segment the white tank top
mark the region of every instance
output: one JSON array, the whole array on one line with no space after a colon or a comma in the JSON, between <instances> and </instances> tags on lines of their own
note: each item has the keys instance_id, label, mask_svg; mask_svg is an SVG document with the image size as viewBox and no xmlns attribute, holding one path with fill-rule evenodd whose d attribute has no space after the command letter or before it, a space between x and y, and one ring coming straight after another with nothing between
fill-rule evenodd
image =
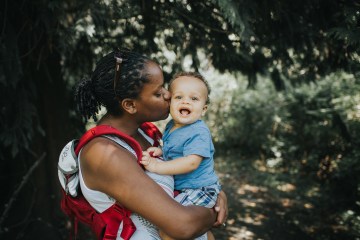
<instances>
[{"instance_id":1,"label":"white tank top","mask_svg":"<svg viewBox=\"0 0 360 240\"><path fill-rule=\"evenodd\" d=\"M79 174L80 184L81 190L84 196L93 208L100 213L104 211L110 207L115 203L115 199L111 198L111 197L104 193L99 191L93 190L87 187L83 179L80 162L81 152L80 150L79 157L79 170L80 168ZM144 172L150 177L164 189L169 195L173 197L174 183L173 176L167 175L160 175L146 171ZM105 137L115 142L132 153L136 157L137 157L135 152L126 142L119 138L113 135L102 135ZM154 144L154 140L148 136L139 128L139 132L146 138L148 142L152 145Z\"/></svg>"}]
</instances>

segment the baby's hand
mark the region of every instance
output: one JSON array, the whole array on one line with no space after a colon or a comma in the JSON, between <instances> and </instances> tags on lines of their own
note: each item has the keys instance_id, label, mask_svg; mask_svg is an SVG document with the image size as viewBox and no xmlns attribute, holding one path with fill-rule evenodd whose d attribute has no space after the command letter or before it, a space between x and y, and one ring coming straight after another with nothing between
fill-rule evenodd
<instances>
[{"instance_id":1,"label":"baby's hand","mask_svg":"<svg viewBox=\"0 0 360 240\"><path fill-rule=\"evenodd\" d=\"M156 158L151 157L150 153L147 151L143 151L143 155L141 160L140 162L145 168L147 170L151 172L155 172L156 168L157 162Z\"/></svg>"},{"instance_id":2,"label":"baby's hand","mask_svg":"<svg viewBox=\"0 0 360 240\"><path fill-rule=\"evenodd\" d=\"M146 151L151 155L149 156L156 157L160 157L162 154L162 149L157 147L149 147Z\"/></svg>"}]
</instances>

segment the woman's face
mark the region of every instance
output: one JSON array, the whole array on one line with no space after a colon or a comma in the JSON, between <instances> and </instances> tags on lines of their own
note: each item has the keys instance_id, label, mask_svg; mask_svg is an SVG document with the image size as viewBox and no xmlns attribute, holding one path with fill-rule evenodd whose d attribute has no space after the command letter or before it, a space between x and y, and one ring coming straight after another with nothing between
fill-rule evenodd
<instances>
[{"instance_id":1,"label":"woman's face","mask_svg":"<svg viewBox=\"0 0 360 240\"><path fill-rule=\"evenodd\" d=\"M140 122L151 121L155 121L162 120L167 118L169 114L169 108L170 94L164 87L164 82L163 73L159 66L151 61L146 64L146 72L148 76L149 82L144 85L142 90L139 96L136 100L136 104L137 114L140 119Z\"/></svg>"}]
</instances>

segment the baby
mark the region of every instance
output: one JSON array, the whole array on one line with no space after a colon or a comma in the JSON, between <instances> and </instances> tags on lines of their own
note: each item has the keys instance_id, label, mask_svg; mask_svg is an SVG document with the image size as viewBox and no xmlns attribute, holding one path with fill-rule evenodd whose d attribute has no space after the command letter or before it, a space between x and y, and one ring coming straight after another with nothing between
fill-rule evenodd
<instances>
[{"instance_id":1,"label":"baby","mask_svg":"<svg viewBox=\"0 0 360 240\"><path fill-rule=\"evenodd\" d=\"M218 178L214 170L214 161L213 157L214 151L210 130L201 118L206 113L208 106L210 89L208 84L201 74L190 72L178 73L170 82L169 89L171 96L170 112L172 119L166 126L163 137L163 149L154 147L149 148L144 154L141 162L148 171L159 174L174 175L175 189L179 194L174 198L183 205L197 205L211 208L215 205L218 194L221 189ZM213 239L211 232L196 239ZM163 155L164 161L160 161L155 158ZM167 238L164 233L160 233L163 239Z\"/></svg>"}]
</instances>

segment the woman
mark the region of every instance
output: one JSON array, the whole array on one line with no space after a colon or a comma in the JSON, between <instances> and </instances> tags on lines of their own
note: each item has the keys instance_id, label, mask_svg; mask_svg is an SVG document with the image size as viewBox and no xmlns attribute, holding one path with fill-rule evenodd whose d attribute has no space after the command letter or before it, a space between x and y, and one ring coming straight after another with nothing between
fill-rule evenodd
<instances>
[{"instance_id":1,"label":"woman","mask_svg":"<svg viewBox=\"0 0 360 240\"><path fill-rule=\"evenodd\" d=\"M227 213L226 196L222 192L219 197L220 211L218 215L211 209L195 206L183 206L178 203L147 175L142 168L138 166L135 156L125 147L123 148L113 141L107 138L95 138L85 145L80 154L80 183L82 191L85 197L98 212L102 212L112 205L115 201L146 219L170 236L177 239L190 239L207 231L213 225L218 226L224 223ZM98 121L98 125L109 125L134 138L139 143L144 151L153 144L148 139L139 129L140 125L145 122L151 122L166 119L169 113L169 104L170 94L164 87L163 73L159 66L153 61L139 54L126 50L120 50L108 54L99 61L90 79L85 79L78 84L76 91L76 101L80 112L86 119L93 117L96 121L96 114L102 104L108 112Z\"/></svg>"}]
</instances>

